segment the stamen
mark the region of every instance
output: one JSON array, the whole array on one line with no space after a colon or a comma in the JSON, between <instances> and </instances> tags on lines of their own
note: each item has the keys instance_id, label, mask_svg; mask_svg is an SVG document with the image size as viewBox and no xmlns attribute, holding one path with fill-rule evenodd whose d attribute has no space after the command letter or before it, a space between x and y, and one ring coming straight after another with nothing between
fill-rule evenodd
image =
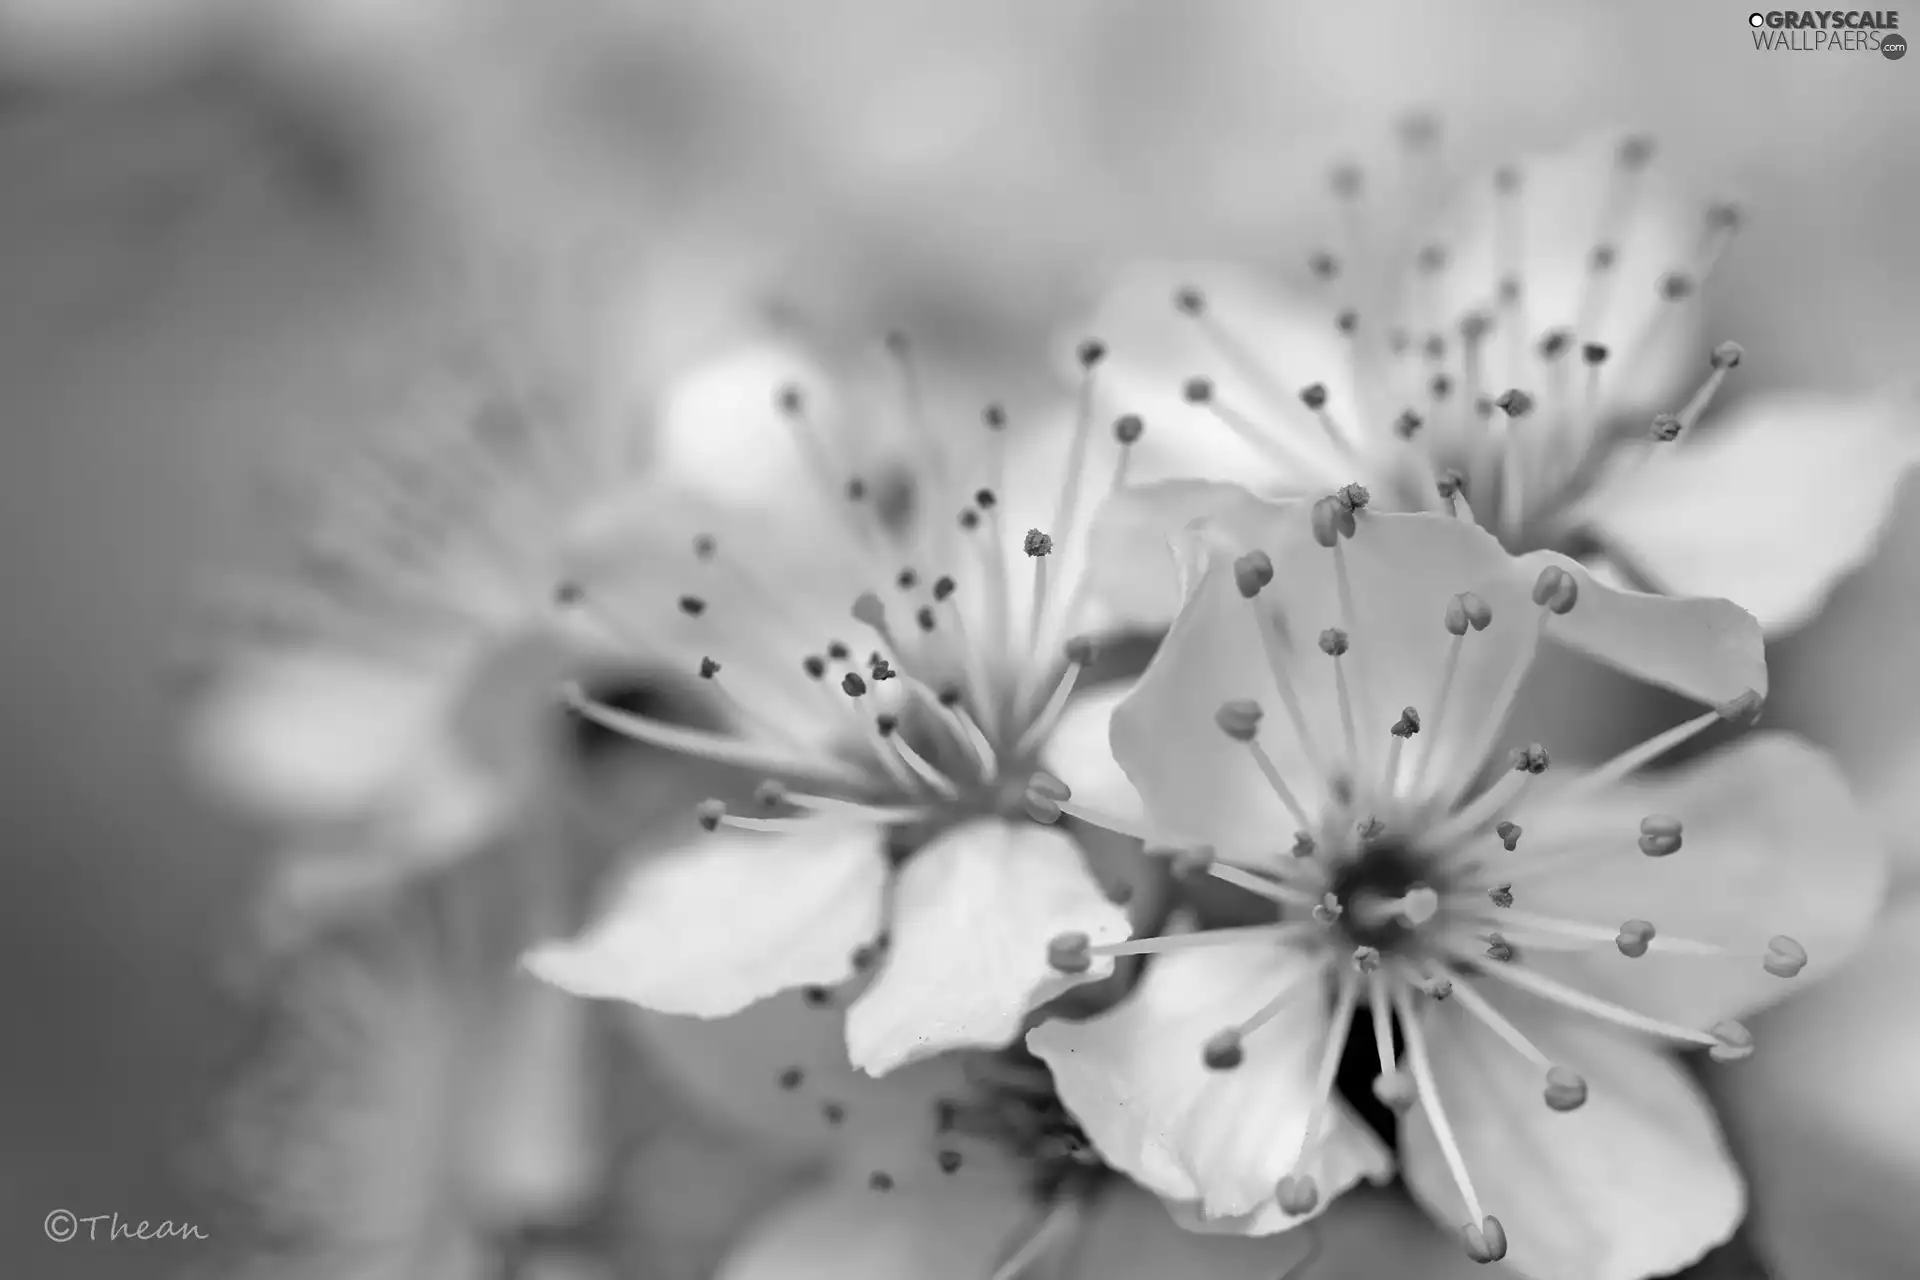
<instances>
[{"instance_id":1,"label":"stamen","mask_svg":"<svg viewBox=\"0 0 1920 1280\"><path fill-rule=\"evenodd\" d=\"M1468 1210L1471 1222L1463 1229L1469 1255L1477 1261L1489 1261L1504 1254L1504 1236L1497 1221L1484 1213L1440 1098L1431 1069L1425 1032L1409 999L1403 990L1395 990L1394 1001L1408 1049L1408 1056L1417 1092L1437 1144Z\"/></svg>"},{"instance_id":2,"label":"stamen","mask_svg":"<svg viewBox=\"0 0 1920 1280\"><path fill-rule=\"evenodd\" d=\"M1641 175L1652 155L1652 141L1642 135L1625 139L1619 147L1595 233L1595 248L1590 258L1586 285L1577 313L1576 330L1584 335L1598 332L1605 318L1609 286L1617 259L1617 245L1639 195Z\"/></svg>"},{"instance_id":3,"label":"stamen","mask_svg":"<svg viewBox=\"0 0 1920 1280\"><path fill-rule=\"evenodd\" d=\"M988 1280L1025 1280L1036 1273L1036 1268L1059 1249L1065 1248L1080 1227L1085 1208L1083 1200L1074 1196L1065 1196L1053 1201L1038 1222L992 1271Z\"/></svg>"},{"instance_id":4,"label":"stamen","mask_svg":"<svg viewBox=\"0 0 1920 1280\"><path fill-rule=\"evenodd\" d=\"M1312 908L1320 901L1313 894L1287 886L1231 864L1215 860L1206 867L1207 874L1225 883L1232 884L1266 900L1290 905Z\"/></svg>"},{"instance_id":5,"label":"stamen","mask_svg":"<svg viewBox=\"0 0 1920 1280\"><path fill-rule=\"evenodd\" d=\"M1513 766L1475 799L1436 825L1426 837L1435 848L1444 848L1481 829L1507 809L1517 804L1532 781L1548 769L1549 758L1544 748L1536 744L1514 752Z\"/></svg>"},{"instance_id":6,"label":"stamen","mask_svg":"<svg viewBox=\"0 0 1920 1280\"><path fill-rule=\"evenodd\" d=\"M1408 706L1403 709L1401 716L1390 728L1389 732L1392 739L1389 749L1383 782L1383 792L1390 796L1396 794L1405 743L1419 732L1422 723L1416 707Z\"/></svg>"},{"instance_id":7,"label":"stamen","mask_svg":"<svg viewBox=\"0 0 1920 1280\"><path fill-rule=\"evenodd\" d=\"M1326 966L1326 957L1321 954L1287 976L1275 993L1250 1016L1238 1024L1216 1033L1203 1044L1203 1060L1209 1068L1216 1070L1230 1070L1244 1062L1244 1040L1269 1023L1286 1005L1300 988L1310 982L1317 982Z\"/></svg>"},{"instance_id":8,"label":"stamen","mask_svg":"<svg viewBox=\"0 0 1920 1280\"><path fill-rule=\"evenodd\" d=\"M1526 454L1514 432L1514 422L1531 414L1534 400L1523 391L1510 389L1495 399L1495 403L1505 416L1506 423L1502 453L1502 475L1501 514L1503 531L1509 539L1516 537L1524 522Z\"/></svg>"},{"instance_id":9,"label":"stamen","mask_svg":"<svg viewBox=\"0 0 1920 1280\"><path fill-rule=\"evenodd\" d=\"M1743 358L1743 350L1738 343L1727 341L1716 347L1711 358L1709 374L1677 415L1662 415L1656 418L1652 433L1656 441L1671 442L1690 432L1704 414L1731 370L1739 366Z\"/></svg>"},{"instance_id":10,"label":"stamen","mask_svg":"<svg viewBox=\"0 0 1920 1280\"><path fill-rule=\"evenodd\" d=\"M960 793L958 787L938 769L929 762L901 735L896 732L882 731L882 736L912 772L930 787L949 801L958 800Z\"/></svg>"},{"instance_id":11,"label":"stamen","mask_svg":"<svg viewBox=\"0 0 1920 1280\"><path fill-rule=\"evenodd\" d=\"M1359 746L1353 706L1344 665L1340 659L1349 651L1348 634L1340 628L1329 628L1321 633L1318 643L1322 652L1332 657L1334 664L1336 689L1346 745L1347 764L1350 771L1357 772L1359 768Z\"/></svg>"},{"instance_id":12,"label":"stamen","mask_svg":"<svg viewBox=\"0 0 1920 1280\"><path fill-rule=\"evenodd\" d=\"M1763 701L1759 693L1749 690L1746 694L1649 739L1572 780L1561 794L1563 798L1586 795L1615 783L1723 721L1739 723L1757 714ZM1656 856L1643 844L1643 851Z\"/></svg>"},{"instance_id":13,"label":"stamen","mask_svg":"<svg viewBox=\"0 0 1920 1280\"><path fill-rule=\"evenodd\" d=\"M1768 973L1781 978L1793 978L1803 970L1808 962L1808 955L1804 947L1791 937L1784 935L1776 935L1767 943L1767 953L1763 960L1763 967Z\"/></svg>"},{"instance_id":14,"label":"stamen","mask_svg":"<svg viewBox=\"0 0 1920 1280\"><path fill-rule=\"evenodd\" d=\"M1729 949L1719 944L1678 937L1658 936L1652 923L1637 919L1626 921L1616 929L1584 922L1505 909L1500 916L1503 929L1531 930L1538 933L1599 944L1613 944L1632 959L1644 955L1649 948L1668 954L1719 956L1729 954ZM1529 941L1530 946L1542 945L1539 939Z\"/></svg>"},{"instance_id":15,"label":"stamen","mask_svg":"<svg viewBox=\"0 0 1920 1280\"><path fill-rule=\"evenodd\" d=\"M1293 1174L1281 1180L1276 1190L1284 1210L1296 1214L1310 1213L1318 1202L1318 1189L1311 1178L1298 1172L1312 1157L1334 1103L1334 1084L1350 1031L1360 989L1360 974L1348 969L1342 975L1314 1085L1314 1102L1296 1157Z\"/></svg>"},{"instance_id":16,"label":"stamen","mask_svg":"<svg viewBox=\"0 0 1920 1280\"><path fill-rule=\"evenodd\" d=\"M1114 436L1119 447L1109 493L1116 494L1125 487L1133 451L1132 447L1142 436L1145 424L1138 415L1128 414L1118 418L1114 424Z\"/></svg>"},{"instance_id":17,"label":"stamen","mask_svg":"<svg viewBox=\"0 0 1920 1280\"><path fill-rule=\"evenodd\" d=\"M951 702L924 682L903 672L901 678L905 687L946 724L955 737L971 750L979 769L981 782L991 783L998 777L999 762L991 742L957 699Z\"/></svg>"},{"instance_id":18,"label":"stamen","mask_svg":"<svg viewBox=\"0 0 1920 1280\"><path fill-rule=\"evenodd\" d=\"M1403 1113L1413 1102L1412 1082L1397 1070L1388 979L1387 973L1376 971L1368 976L1368 1001L1376 1052L1381 1070L1374 1083L1374 1091L1377 1098L1397 1114Z\"/></svg>"},{"instance_id":19,"label":"stamen","mask_svg":"<svg viewBox=\"0 0 1920 1280\"><path fill-rule=\"evenodd\" d=\"M865 774L846 762L822 753L791 755L772 747L637 716L589 697L577 683L562 686L561 697L568 707L596 725L641 743L757 773L781 773L858 787L868 781Z\"/></svg>"},{"instance_id":20,"label":"stamen","mask_svg":"<svg viewBox=\"0 0 1920 1280\"><path fill-rule=\"evenodd\" d=\"M1269 612L1255 604L1254 613L1269 672L1300 746L1304 758L1317 776L1325 777L1326 769L1323 757L1288 673L1292 655L1277 612ZM1241 580L1242 595L1246 595L1245 582ZM1249 554L1264 557L1264 553L1256 552Z\"/></svg>"},{"instance_id":21,"label":"stamen","mask_svg":"<svg viewBox=\"0 0 1920 1280\"><path fill-rule=\"evenodd\" d=\"M1071 654L1083 651L1070 644L1068 663L1046 702L1017 741L1012 753L1016 757L1024 756L1048 736L1057 725L1072 695L1083 668L1082 662L1074 659Z\"/></svg>"},{"instance_id":22,"label":"stamen","mask_svg":"<svg viewBox=\"0 0 1920 1280\"><path fill-rule=\"evenodd\" d=\"M1265 399L1270 407L1283 413L1289 412L1292 398L1278 372L1257 356L1212 314L1199 290L1189 287L1176 293L1176 306L1185 314L1193 318L1218 355ZM1323 415L1318 415L1322 428L1336 452L1352 457L1353 444ZM1189 400L1194 403L1213 403L1211 382L1205 379L1195 379L1189 382ZM1285 447L1278 437L1287 436L1291 444L1291 433L1262 430L1243 417L1236 414L1242 424L1269 441L1268 447L1285 452ZM1200 401L1193 399L1194 382L1206 383L1206 394ZM1318 406L1301 393L1309 410L1317 413L1326 396L1322 387ZM1230 428L1240 431L1241 427L1229 422Z\"/></svg>"},{"instance_id":23,"label":"stamen","mask_svg":"<svg viewBox=\"0 0 1920 1280\"><path fill-rule=\"evenodd\" d=\"M1481 973L1566 1007L1627 1028L1685 1043L1709 1047L1722 1046L1722 1037L1716 1034L1650 1017L1594 996L1523 966L1508 964L1480 968Z\"/></svg>"},{"instance_id":24,"label":"stamen","mask_svg":"<svg viewBox=\"0 0 1920 1280\"><path fill-rule=\"evenodd\" d=\"M1029 651L1037 651L1043 629L1048 593L1047 560L1054 547L1053 538L1037 529L1030 529L1023 540L1023 551L1033 562L1034 570L1031 605L1030 632L1028 641Z\"/></svg>"},{"instance_id":25,"label":"stamen","mask_svg":"<svg viewBox=\"0 0 1920 1280\"><path fill-rule=\"evenodd\" d=\"M1054 525L1062 538L1070 541L1074 535L1080 490L1092 425L1096 372L1106 353L1105 345L1095 339L1081 342L1076 354L1083 372L1075 423L1055 511ZM1028 534L1028 555L1046 555L1032 550L1033 532ZM1036 648L1039 611L1035 610L1036 638L1030 643Z\"/></svg>"},{"instance_id":26,"label":"stamen","mask_svg":"<svg viewBox=\"0 0 1920 1280\"><path fill-rule=\"evenodd\" d=\"M1502 166L1494 175L1495 192L1496 294L1507 313L1504 323L1508 334L1510 367L1517 371L1525 365L1527 327L1522 276L1525 259L1522 188L1522 172L1511 166Z\"/></svg>"},{"instance_id":27,"label":"stamen","mask_svg":"<svg viewBox=\"0 0 1920 1280\"><path fill-rule=\"evenodd\" d=\"M1144 955L1257 941L1281 942L1318 933L1318 927L1304 921L1286 924L1213 928L1189 933L1134 939L1088 947L1089 955L1110 957Z\"/></svg>"},{"instance_id":28,"label":"stamen","mask_svg":"<svg viewBox=\"0 0 1920 1280\"><path fill-rule=\"evenodd\" d=\"M1257 739L1258 729L1264 714L1259 704L1248 699L1238 699L1222 704L1215 714L1216 725L1231 739L1243 743L1271 789L1294 818L1303 827L1312 825L1305 810Z\"/></svg>"},{"instance_id":29,"label":"stamen","mask_svg":"<svg viewBox=\"0 0 1920 1280\"><path fill-rule=\"evenodd\" d=\"M1433 704L1435 708L1427 748L1421 752L1408 785L1411 793L1418 793L1439 744L1439 731L1446 722L1459 667L1464 640L1469 630L1483 632L1492 622L1492 611L1484 600L1470 591L1455 595L1449 600L1443 619L1445 629L1453 638L1448 650L1439 686Z\"/></svg>"},{"instance_id":30,"label":"stamen","mask_svg":"<svg viewBox=\"0 0 1920 1280\"><path fill-rule=\"evenodd\" d=\"M1490 704L1474 749L1463 758L1469 761L1485 760L1497 736L1503 729L1532 666L1550 617L1570 612L1577 601L1577 582L1563 568L1548 565L1538 576L1532 594L1533 602L1539 607L1531 626L1524 629L1521 650L1512 663L1500 689Z\"/></svg>"}]
</instances>

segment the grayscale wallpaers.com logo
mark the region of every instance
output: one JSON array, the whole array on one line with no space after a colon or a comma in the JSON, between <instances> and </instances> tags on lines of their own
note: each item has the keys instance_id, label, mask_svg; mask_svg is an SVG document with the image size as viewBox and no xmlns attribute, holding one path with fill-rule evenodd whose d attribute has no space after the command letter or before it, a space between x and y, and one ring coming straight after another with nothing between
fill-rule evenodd
<instances>
[{"instance_id":1,"label":"grayscale wallpaers.com logo","mask_svg":"<svg viewBox=\"0 0 1920 1280\"><path fill-rule=\"evenodd\" d=\"M1889 60L1899 60L1908 49L1904 36L1898 33L1899 11L1754 11L1748 16L1755 48L1776 51L1854 51L1877 52Z\"/></svg>"}]
</instances>

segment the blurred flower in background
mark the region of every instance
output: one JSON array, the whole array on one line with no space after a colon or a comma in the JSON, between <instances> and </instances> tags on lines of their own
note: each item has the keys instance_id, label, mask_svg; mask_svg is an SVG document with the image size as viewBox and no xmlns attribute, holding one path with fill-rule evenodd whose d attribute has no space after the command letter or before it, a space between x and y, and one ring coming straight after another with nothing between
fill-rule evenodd
<instances>
[{"instance_id":1,"label":"blurred flower in background","mask_svg":"<svg viewBox=\"0 0 1920 1280\"><path fill-rule=\"evenodd\" d=\"M0 6L0 261L9 284L0 340L10 404L4 517L13 609L4 686L10 722L30 729L13 782L17 890L0 933L22 1029L9 1067L7 1196L29 1223L60 1202L187 1215L195 1204L160 1151L195 1115L233 1022L209 986L210 950L233 935L253 891L260 836L196 803L169 761L173 730L153 670L193 580L230 565L258 534L236 498L243 477L324 421L337 350L403 344L447 242L548 243L583 226L621 228L641 290L629 332L637 387L738 340L770 298L798 298L845 336L904 326L978 384L1018 385L1018 372L1120 262L1189 258L1291 267L1316 232L1329 153L1362 151L1411 102L1439 107L1462 154L1490 163L1620 120L1655 128L1673 165L1707 189L1737 188L1751 217L1707 300L1706 333L1738 339L1747 358L1716 404L1727 419L1783 387L1846 402L1905 366L1917 269L1897 247L1920 187L1903 142L1919 114L1901 61L1754 52L1739 14L1639 3L1574 11L1492 0L1463 12L1407 3L1308 10L1240 3L1014 6L589 5L561 17L518 5L84 5L14 0ZM1782 1048L1777 1076L1746 1076L1761 1233L1783 1260L1859 1258L1864 1275L1915 1248L1893 1164L1866 1153L1916 1131L1899 1094L1814 1084L1849 1068L1847 1012L1897 1009L1907 969L1896 931L1848 977L1756 1024L1757 1067L1800 1026L1827 1057ZM1917 686L1898 646L1915 558L1904 518L1889 550L1779 654L1772 719L1833 743L1863 789L1897 773ZM629 1218L680 1226L685 1247L657 1237L647 1259L706 1275L727 1228L783 1172L724 1136L671 1126L627 1176L555 1177L564 1201L630 1186ZM322 998L285 1001L318 1027L380 1026L355 1043L403 1054L456 1006L444 957L384 965L360 988L316 957ZM590 845L648 829L603 811L615 800L689 820L685 803L718 785L674 779L655 758L594 773ZM292 1051L312 1066L268 1112L398 1138L328 1057ZM426 1095L492 1099L506 1087L464 1080L490 1041L456 1036L414 1057ZM151 1275L148 1257L28 1244L26 1269ZM368 952L438 955L439 937L400 904L372 922ZM522 1026L500 953L486 952L470 1023ZM414 1193L449 1186L448 1168L342 1146L338 1177L409 1168ZM532 1096L587 1097L585 1058L560 1052ZM527 1207L459 1218L553 1222L545 1195L522 1191ZM352 989L407 1011L388 1022L355 1014ZM1850 1123L1815 1121L1841 1100L1864 1108ZM1869 1064L1904 1060L1869 1029ZM1808 1119L1781 1156L1782 1114ZM1834 523L1868 518L1866 503L1840 504ZM1819 1198L1768 1171L1818 1179ZM1341 1246L1316 1264L1339 1275Z\"/></svg>"}]
</instances>

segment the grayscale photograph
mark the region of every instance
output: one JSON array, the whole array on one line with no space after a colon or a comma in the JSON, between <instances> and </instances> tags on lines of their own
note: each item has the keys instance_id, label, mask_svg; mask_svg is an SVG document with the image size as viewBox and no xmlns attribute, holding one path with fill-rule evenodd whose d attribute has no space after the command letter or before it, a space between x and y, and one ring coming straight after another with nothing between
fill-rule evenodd
<instances>
[{"instance_id":1,"label":"grayscale photograph","mask_svg":"<svg viewBox=\"0 0 1920 1280\"><path fill-rule=\"evenodd\" d=\"M0 1275L29 1280L1887 1280L1920 1276L1920 428L1920 61L1905 61L1920 10L1758 10L1717 0L1366 0L0 0L0 545L7 836L0 862Z\"/></svg>"}]
</instances>

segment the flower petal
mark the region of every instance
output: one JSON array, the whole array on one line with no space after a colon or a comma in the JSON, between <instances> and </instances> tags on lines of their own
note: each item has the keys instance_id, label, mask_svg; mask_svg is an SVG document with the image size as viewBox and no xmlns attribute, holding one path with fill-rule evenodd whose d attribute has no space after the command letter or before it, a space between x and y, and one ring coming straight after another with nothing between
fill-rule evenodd
<instances>
[{"instance_id":1,"label":"flower petal","mask_svg":"<svg viewBox=\"0 0 1920 1280\"><path fill-rule=\"evenodd\" d=\"M1920 1253L1920 1224L1912 1210L1920 1195L1920 1095L1913 1087L1913 1063L1920 1060L1920 1021L1910 1016L1914 975L1920 972L1920 899L1898 904L1867 948L1848 967L1805 998L1789 1001L1753 1022L1756 1056L1716 1074L1715 1085L1755 1186L1754 1227L1782 1275L1816 1275L1837 1280L1870 1280L1902 1273Z\"/></svg>"},{"instance_id":2,"label":"flower petal","mask_svg":"<svg viewBox=\"0 0 1920 1280\"><path fill-rule=\"evenodd\" d=\"M1865 939L1885 889L1885 861L1877 831L1827 754L1794 737L1757 733L1669 775L1618 785L1583 802L1556 804L1550 792L1516 814L1532 857L1543 860L1539 874L1527 874L1524 859L1514 889L1517 909L1614 928L1631 918L1652 921L1657 931L1653 951L1631 960L1606 943L1576 952L1528 949L1528 961L1590 991L1653 1016L1702 1028L1789 995L1800 984L1838 968ZM1651 859L1637 849L1639 822L1649 814L1671 815L1683 823L1683 846L1672 856ZM1769 937L1785 933L1805 946L1812 960L1802 977L1784 981L1762 969ZM1730 947L1727 957L1661 953L1661 935ZM1549 870L1562 856L1576 859L1565 870Z\"/></svg>"},{"instance_id":3,"label":"flower petal","mask_svg":"<svg viewBox=\"0 0 1920 1280\"><path fill-rule=\"evenodd\" d=\"M1499 1219L1509 1240L1508 1265L1523 1274L1565 1280L1634 1280L1681 1271L1731 1235L1745 1211L1745 1190L1702 1093L1680 1065L1640 1040L1514 1007L1504 1011L1548 1056L1580 1073L1591 1087L1588 1102L1575 1112L1556 1112L1543 1103L1541 1071L1450 1004L1424 1010L1433 1072L1445 1112L1484 1210ZM1470 1219L1421 1106L1402 1121L1401 1152L1409 1187L1444 1224L1466 1224Z\"/></svg>"},{"instance_id":4,"label":"flower petal","mask_svg":"<svg viewBox=\"0 0 1920 1280\"><path fill-rule=\"evenodd\" d=\"M1769 633L1790 629L1810 619L1840 578L1864 562L1876 546L1904 477L1920 455L1920 404L1892 400L1805 395L1768 397L1735 411L1725 425L1686 439L1643 466L1624 469L1586 499L1578 513L1606 543L1670 593L1728 597L1755 614Z\"/></svg>"},{"instance_id":5,"label":"flower petal","mask_svg":"<svg viewBox=\"0 0 1920 1280\"><path fill-rule=\"evenodd\" d=\"M1048 963L1048 943L1061 933L1082 932L1097 944L1128 938L1132 927L1125 912L1108 900L1070 836L1047 827L988 819L972 822L943 833L914 854L898 877L892 908L892 941L881 973L847 1013L847 1045L852 1063L872 1075L881 1075L918 1059L961 1047L1000 1048L1015 1040L1030 1010L1072 987L1107 976L1113 962L1096 960L1084 974L1063 975Z\"/></svg>"},{"instance_id":6,"label":"flower petal","mask_svg":"<svg viewBox=\"0 0 1920 1280\"><path fill-rule=\"evenodd\" d=\"M1309 502L1268 503L1248 496L1197 527L1187 602L1156 658L1114 719L1114 752L1157 821L1229 851L1274 848L1276 835L1298 827L1245 750L1220 732L1213 717L1224 701L1252 698L1266 711L1260 741L1309 813L1319 802L1313 764L1348 772L1383 769L1394 719L1409 705L1428 717L1409 760L1427 752L1440 767L1427 770L1429 786L1460 787L1474 775L1499 726L1486 723L1540 616L1530 592L1547 565L1563 567L1582 586L1576 608L1551 620L1545 635L1644 679L1717 702L1766 686L1760 636L1750 617L1723 602L1674 600L1607 590L1565 557L1538 554L1515 560L1481 528L1446 516L1360 513L1357 535L1341 542L1339 557L1313 541ZM1464 590L1478 594L1492 610L1492 625L1465 638L1445 717L1436 709L1453 639L1443 625L1450 601ZM1335 664L1315 643L1324 627L1346 630L1352 650L1344 659L1359 759L1349 763ZM1301 706L1313 743L1304 746L1289 721L1260 636L1259 614L1275 620L1280 668ZM1256 548L1271 557L1275 577L1250 604L1236 586L1234 558ZM1340 559L1345 561L1354 608L1343 609L1338 584Z\"/></svg>"},{"instance_id":7,"label":"flower petal","mask_svg":"<svg viewBox=\"0 0 1920 1280\"><path fill-rule=\"evenodd\" d=\"M1113 755L1110 738L1111 719L1115 710L1132 692L1131 682L1115 682L1075 696L1042 747L1041 762L1046 771L1066 783L1075 799L1124 817L1138 817L1141 810L1140 798Z\"/></svg>"},{"instance_id":8,"label":"flower petal","mask_svg":"<svg viewBox=\"0 0 1920 1280\"><path fill-rule=\"evenodd\" d=\"M874 939L881 926L882 894L887 872L879 829L840 825L820 820L793 834L773 835L727 831L640 863L628 877L613 905L581 937L536 948L524 961L538 977L585 997L624 999L663 1012L718 1018L771 994L802 984L837 984L853 972L853 951Z\"/></svg>"},{"instance_id":9,"label":"flower petal","mask_svg":"<svg viewBox=\"0 0 1920 1280\"><path fill-rule=\"evenodd\" d=\"M1298 972L1306 957L1272 944L1229 943L1173 952L1154 959L1133 995L1109 1012L1083 1022L1049 1021L1028 1034L1027 1046L1053 1070L1059 1094L1108 1163L1172 1202L1196 1202L1201 1217L1245 1219L1236 1227L1256 1235L1282 1230L1303 1220L1282 1213L1274 1203L1276 1181L1293 1170L1315 1097L1312 1092L1331 1017L1322 981ZM1372 1134L1341 1106L1334 1106L1318 1150L1303 1169L1320 1183L1322 1209L1355 1181L1390 1175L1391 1159ZM1290 981L1304 977L1304 984L1279 1014L1245 1038L1246 1063L1231 1071L1211 1071L1202 1060L1208 1038L1249 1018Z\"/></svg>"},{"instance_id":10,"label":"flower petal","mask_svg":"<svg viewBox=\"0 0 1920 1280\"><path fill-rule=\"evenodd\" d=\"M716 1280L899 1280L909 1276L931 1280L977 1280L991 1274L999 1258L1035 1212L1018 1181L1009 1178L962 1187L883 1193L858 1185L835 1185L803 1195L760 1222L720 1264Z\"/></svg>"}]
</instances>

